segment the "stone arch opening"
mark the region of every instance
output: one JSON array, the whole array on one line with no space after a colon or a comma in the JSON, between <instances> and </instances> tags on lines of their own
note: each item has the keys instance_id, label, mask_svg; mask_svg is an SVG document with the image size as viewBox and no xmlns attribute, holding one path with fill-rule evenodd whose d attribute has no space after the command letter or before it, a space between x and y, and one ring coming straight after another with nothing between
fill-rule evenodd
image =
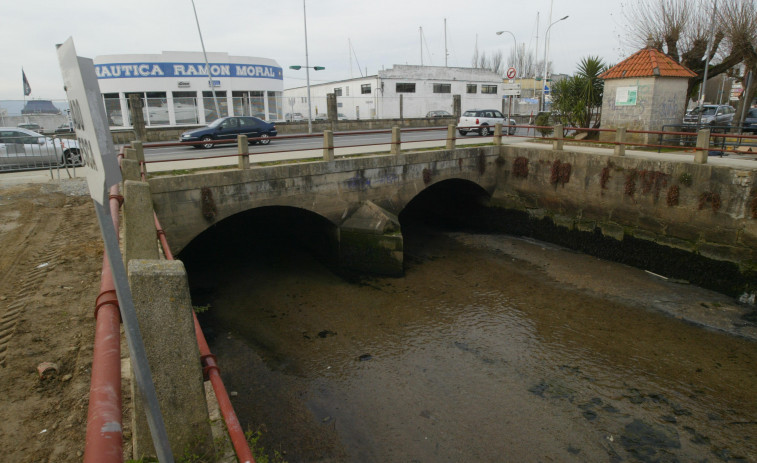
<instances>
[{"instance_id":1,"label":"stone arch opening","mask_svg":"<svg viewBox=\"0 0 757 463\"><path fill-rule=\"evenodd\" d=\"M434 184L423 190L410 201L399 214L399 219L404 234L416 227L433 228L444 230L459 230L477 228L483 223L491 196L489 192L473 181L462 179L449 179Z\"/></svg>"}]
</instances>

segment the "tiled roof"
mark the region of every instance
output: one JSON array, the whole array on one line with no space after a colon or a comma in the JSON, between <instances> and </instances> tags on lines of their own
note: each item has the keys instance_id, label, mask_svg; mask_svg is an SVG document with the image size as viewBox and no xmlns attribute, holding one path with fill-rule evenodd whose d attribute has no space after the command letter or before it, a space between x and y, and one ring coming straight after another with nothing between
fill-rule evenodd
<instances>
[{"instance_id":1,"label":"tiled roof","mask_svg":"<svg viewBox=\"0 0 757 463\"><path fill-rule=\"evenodd\" d=\"M610 79L640 77L681 77L686 78L695 77L697 74L656 49L650 47L639 51L615 66L604 72L599 77L606 80Z\"/></svg>"}]
</instances>

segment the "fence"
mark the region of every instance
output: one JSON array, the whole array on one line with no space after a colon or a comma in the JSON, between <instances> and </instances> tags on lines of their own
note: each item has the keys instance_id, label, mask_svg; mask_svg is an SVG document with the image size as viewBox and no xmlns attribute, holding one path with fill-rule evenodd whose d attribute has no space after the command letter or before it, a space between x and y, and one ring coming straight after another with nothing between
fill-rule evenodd
<instances>
[{"instance_id":1,"label":"fence","mask_svg":"<svg viewBox=\"0 0 757 463\"><path fill-rule=\"evenodd\" d=\"M36 132L19 129L0 129L0 171L36 170L43 168L56 169L74 168L83 164L78 144L75 140L46 137Z\"/></svg>"}]
</instances>

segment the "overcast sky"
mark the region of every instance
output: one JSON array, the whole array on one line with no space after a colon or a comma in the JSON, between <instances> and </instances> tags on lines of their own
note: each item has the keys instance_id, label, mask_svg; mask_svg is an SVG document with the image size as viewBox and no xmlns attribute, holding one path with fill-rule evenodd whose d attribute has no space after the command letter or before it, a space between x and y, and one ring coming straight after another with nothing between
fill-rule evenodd
<instances>
[{"instance_id":1,"label":"overcast sky","mask_svg":"<svg viewBox=\"0 0 757 463\"><path fill-rule=\"evenodd\" d=\"M379 70L397 64L421 64L421 37L419 27L423 29L423 65L444 66L444 18L447 22L448 66L469 67L477 40L480 52L493 53L501 49L507 59L514 40L509 34L495 35L496 30L510 30L518 40L534 49L537 32L537 12L540 16L538 58L542 59L544 52L544 31L548 23L552 3L552 22L568 14L568 19L552 26L549 56L554 72L572 74L581 58L591 55L601 57L608 63L616 63L633 52L622 39L626 32L625 9L621 0L500 0L469 2L458 0L307 0L307 28L310 65L326 66L326 71L311 72L311 84L361 76L360 70L373 76ZM124 1L82 0L27 0L23 2L4 2L1 24L3 65L0 69L0 99L23 99L22 66L32 89L31 98L66 99L54 46L73 36L78 55L93 58L98 55L129 53L140 54L157 54L163 51L201 51L191 0L130 0ZM284 88L305 86L305 70L293 71L288 66L305 64L303 0L195 0L206 51L274 59L284 70ZM355 54L350 56L348 40Z\"/></svg>"}]
</instances>

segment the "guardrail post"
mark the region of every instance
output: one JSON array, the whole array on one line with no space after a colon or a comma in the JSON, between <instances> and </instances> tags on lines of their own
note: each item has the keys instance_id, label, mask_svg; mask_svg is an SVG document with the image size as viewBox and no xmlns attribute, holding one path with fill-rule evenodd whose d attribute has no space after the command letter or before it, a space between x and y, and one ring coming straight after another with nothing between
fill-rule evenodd
<instances>
[{"instance_id":1,"label":"guardrail post","mask_svg":"<svg viewBox=\"0 0 757 463\"><path fill-rule=\"evenodd\" d=\"M238 149L238 169L250 169L249 150L249 144L248 139L246 135L238 135L237 139Z\"/></svg>"},{"instance_id":2,"label":"guardrail post","mask_svg":"<svg viewBox=\"0 0 757 463\"><path fill-rule=\"evenodd\" d=\"M502 143L502 124L500 123L496 123L498 124L495 124L493 141L494 145L501 145Z\"/></svg>"},{"instance_id":3,"label":"guardrail post","mask_svg":"<svg viewBox=\"0 0 757 463\"><path fill-rule=\"evenodd\" d=\"M135 151L136 156L136 160L140 162L140 163L144 163L145 159L144 151L144 147L142 141L135 141L130 144Z\"/></svg>"},{"instance_id":4,"label":"guardrail post","mask_svg":"<svg viewBox=\"0 0 757 463\"><path fill-rule=\"evenodd\" d=\"M400 127L394 126L392 129L392 139L390 153L396 155L401 154L401 134Z\"/></svg>"},{"instance_id":5,"label":"guardrail post","mask_svg":"<svg viewBox=\"0 0 757 463\"><path fill-rule=\"evenodd\" d=\"M708 160L709 151L710 129L700 129L697 135L697 139L696 150L694 158L694 162L700 164L706 164Z\"/></svg>"},{"instance_id":6,"label":"guardrail post","mask_svg":"<svg viewBox=\"0 0 757 463\"><path fill-rule=\"evenodd\" d=\"M122 176L123 181L130 180L137 181L141 181L141 174L139 168L139 164L137 160L133 159L127 159L125 158L121 160L121 165L120 165Z\"/></svg>"},{"instance_id":7,"label":"guardrail post","mask_svg":"<svg viewBox=\"0 0 757 463\"><path fill-rule=\"evenodd\" d=\"M447 134L446 149L449 150L454 150L456 146L455 132L456 128L455 125L451 124L447 126Z\"/></svg>"},{"instance_id":8,"label":"guardrail post","mask_svg":"<svg viewBox=\"0 0 757 463\"><path fill-rule=\"evenodd\" d=\"M124 238L124 260L126 264L133 259L159 259L158 245L150 187L147 182L127 180L124 183L124 204L123 208Z\"/></svg>"},{"instance_id":9,"label":"guardrail post","mask_svg":"<svg viewBox=\"0 0 757 463\"><path fill-rule=\"evenodd\" d=\"M616 135L615 139L616 143L614 150L614 154L617 156L625 156L625 149L626 127L618 127L616 130Z\"/></svg>"},{"instance_id":10,"label":"guardrail post","mask_svg":"<svg viewBox=\"0 0 757 463\"><path fill-rule=\"evenodd\" d=\"M553 141L553 150L563 150L563 146L564 128L562 124L558 124L554 126L554 134L555 138Z\"/></svg>"},{"instance_id":11,"label":"guardrail post","mask_svg":"<svg viewBox=\"0 0 757 463\"><path fill-rule=\"evenodd\" d=\"M323 138L323 159L328 162L334 161L334 155L333 130L324 130L323 133L324 137Z\"/></svg>"}]
</instances>

